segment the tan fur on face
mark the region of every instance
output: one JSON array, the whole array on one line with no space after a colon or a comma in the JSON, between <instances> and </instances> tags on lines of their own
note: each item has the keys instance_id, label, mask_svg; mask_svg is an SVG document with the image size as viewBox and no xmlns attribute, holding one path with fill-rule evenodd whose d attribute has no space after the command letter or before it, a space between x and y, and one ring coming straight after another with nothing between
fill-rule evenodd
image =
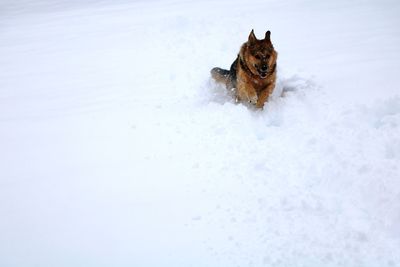
<instances>
[{"instance_id":1,"label":"tan fur on face","mask_svg":"<svg viewBox=\"0 0 400 267\"><path fill-rule=\"evenodd\" d=\"M264 39L258 40L255 36L253 31L251 31L248 41L242 45L238 57L232 65L230 71L215 68L211 71L212 75L216 81L224 82L228 88L235 88L237 100L249 102L256 105L257 108L262 108L274 89L276 81L276 72L277 52L275 51L270 39L270 31L267 32ZM221 73L226 74L221 78Z\"/></svg>"}]
</instances>

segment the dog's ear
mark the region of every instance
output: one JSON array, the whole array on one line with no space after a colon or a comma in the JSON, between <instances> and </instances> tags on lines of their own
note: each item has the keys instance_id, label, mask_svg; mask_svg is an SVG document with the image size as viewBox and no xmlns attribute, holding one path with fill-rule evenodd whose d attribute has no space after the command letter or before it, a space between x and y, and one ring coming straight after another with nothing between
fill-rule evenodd
<instances>
[{"instance_id":1,"label":"dog's ear","mask_svg":"<svg viewBox=\"0 0 400 267\"><path fill-rule=\"evenodd\" d=\"M257 39L254 33L254 32L253 28L252 31L250 33L248 40L249 43L252 44L256 42L257 40Z\"/></svg>"},{"instance_id":2,"label":"dog's ear","mask_svg":"<svg viewBox=\"0 0 400 267\"><path fill-rule=\"evenodd\" d=\"M268 30L265 35L265 39L266 41L270 41L270 38L271 32Z\"/></svg>"}]
</instances>

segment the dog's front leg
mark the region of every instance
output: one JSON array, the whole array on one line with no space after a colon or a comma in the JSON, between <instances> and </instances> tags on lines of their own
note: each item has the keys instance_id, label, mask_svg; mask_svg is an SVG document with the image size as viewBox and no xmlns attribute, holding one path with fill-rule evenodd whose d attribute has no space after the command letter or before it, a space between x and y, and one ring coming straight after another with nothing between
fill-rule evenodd
<instances>
[{"instance_id":1,"label":"dog's front leg","mask_svg":"<svg viewBox=\"0 0 400 267\"><path fill-rule=\"evenodd\" d=\"M256 90L250 86L246 86L242 84L239 84L237 90L237 96L241 101L245 101L249 102L253 104L256 104L258 100L258 98Z\"/></svg>"},{"instance_id":2,"label":"dog's front leg","mask_svg":"<svg viewBox=\"0 0 400 267\"><path fill-rule=\"evenodd\" d=\"M274 87L274 85L270 85L265 88L265 89L261 91L258 97L258 99L256 105L257 108L263 108L265 103L268 99L270 95L271 94Z\"/></svg>"}]
</instances>

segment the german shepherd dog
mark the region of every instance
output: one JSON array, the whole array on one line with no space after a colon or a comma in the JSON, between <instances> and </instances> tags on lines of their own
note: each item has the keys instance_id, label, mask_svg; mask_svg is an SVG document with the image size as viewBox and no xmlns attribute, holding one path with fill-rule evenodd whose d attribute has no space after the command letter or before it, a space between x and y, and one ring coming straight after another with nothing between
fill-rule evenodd
<instances>
[{"instance_id":1,"label":"german shepherd dog","mask_svg":"<svg viewBox=\"0 0 400 267\"><path fill-rule=\"evenodd\" d=\"M224 83L228 89L234 91L236 97L236 101L243 101L248 102L254 105L258 108L263 108L264 104L268 99L274 89L276 81L276 72L277 52L275 51L270 38L270 31L267 31L263 40L257 40L253 29L248 37L248 41L242 45L239 53L236 59L232 64L229 70L222 69L217 67L211 70L211 75L217 82Z\"/></svg>"}]
</instances>

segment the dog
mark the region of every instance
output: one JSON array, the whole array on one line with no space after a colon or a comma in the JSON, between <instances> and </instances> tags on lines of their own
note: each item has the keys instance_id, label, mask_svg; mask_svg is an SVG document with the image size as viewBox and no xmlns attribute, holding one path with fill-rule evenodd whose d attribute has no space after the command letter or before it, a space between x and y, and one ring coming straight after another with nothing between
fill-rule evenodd
<instances>
[{"instance_id":1,"label":"dog","mask_svg":"<svg viewBox=\"0 0 400 267\"><path fill-rule=\"evenodd\" d=\"M274 90L276 81L276 74L277 58L278 54L274 48L270 38L271 32L267 31L264 39L258 41L252 29L248 38L248 41L242 45L236 60L232 64L229 70L222 69L217 67L211 70L211 75L216 82L223 83L226 85L227 89L231 90L235 93L236 101L248 102L254 105L258 108L263 108L265 103Z\"/></svg>"}]
</instances>

